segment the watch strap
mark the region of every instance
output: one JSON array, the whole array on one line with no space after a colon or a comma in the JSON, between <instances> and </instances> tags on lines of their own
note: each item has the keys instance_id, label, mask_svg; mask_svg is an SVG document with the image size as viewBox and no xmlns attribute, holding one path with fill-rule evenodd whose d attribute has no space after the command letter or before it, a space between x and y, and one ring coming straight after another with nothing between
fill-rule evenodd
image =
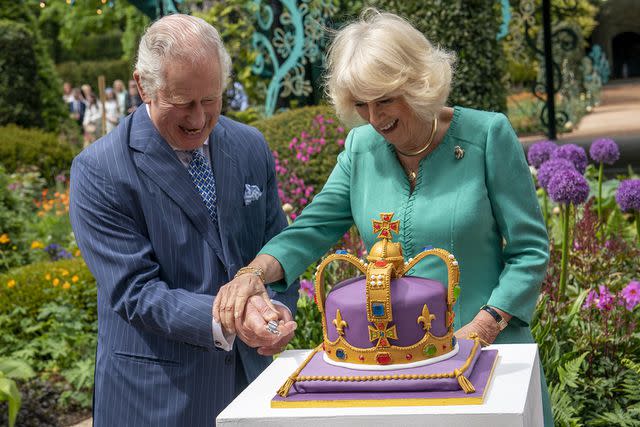
<instances>
[{"instance_id":1,"label":"watch strap","mask_svg":"<svg viewBox=\"0 0 640 427\"><path fill-rule=\"evenodd\" d=\"M483 305L480 310L483 310L490 314L495 320L499 327L501 331L506 328L508 324L506 320L492 307L487 305Z\"/></svg>"}]
</instances>

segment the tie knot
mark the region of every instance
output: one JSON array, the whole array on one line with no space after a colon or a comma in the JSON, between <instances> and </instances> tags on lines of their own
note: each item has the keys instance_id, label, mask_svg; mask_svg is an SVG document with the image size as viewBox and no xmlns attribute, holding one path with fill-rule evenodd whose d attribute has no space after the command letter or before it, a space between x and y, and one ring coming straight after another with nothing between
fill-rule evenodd
<instances>
[{"instance_id":1,"label":"tie knot","mask_svg":"<svg viewBox=\"0 0 640 427\"><path fill-rule=\"evenodd\" d=\"M206 164L208 163L206 159L201 150L190 150L192 151L187 151L192 155L190 163L202 164Z\"/></svg>"}]
</instances>

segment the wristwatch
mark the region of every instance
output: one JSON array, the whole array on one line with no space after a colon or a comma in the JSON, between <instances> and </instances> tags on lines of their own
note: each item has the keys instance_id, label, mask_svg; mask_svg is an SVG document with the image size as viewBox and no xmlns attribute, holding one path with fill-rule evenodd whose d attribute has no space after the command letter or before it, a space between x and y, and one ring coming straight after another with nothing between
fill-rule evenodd
<instances>
[{"instance_id":1,"label":"wristwatch","mask_svg":"<svg viewBox=\"0 0 640 427\"><path fill-rule=\"evenodd\" d=\"M496 321L501 332L503 330L507 327L508 324L506 320L493 308L487 305L483 305L480 310L483 310L490 314Z\"/></svg>"}]
</instances>

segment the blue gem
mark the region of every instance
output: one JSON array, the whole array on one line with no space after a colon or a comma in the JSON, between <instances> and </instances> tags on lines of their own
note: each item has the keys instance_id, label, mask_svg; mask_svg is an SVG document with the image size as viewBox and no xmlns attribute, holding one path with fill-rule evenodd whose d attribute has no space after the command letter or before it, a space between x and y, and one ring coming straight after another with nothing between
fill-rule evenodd
<instances>
[{"instance_id":1,"label":"blue gem","mask_svg":"<svg viewBox=\"0 0 640 427\"><path fill-rule=\"evenodd\" d=\"M372 312L374 316L379 317L385 316L385 308L383 303L377 302L372 302L371 305Z\"/></svg>"},{"instance_id":2,"label":"blue gem","mask_svg":"<svg viewBox=\"0 0 640 427\"><path fill-rule=\"evenodd\" d=\"M337 349L335 353L338 358L341 359L346 359L346 354L344 350L342 349Z\"/></svg>"},{"instance_id":3,"label":"blue gem","mask_svg":"<svg viewBox=\"0 0 640 427\"><path fill-rule=\"evenodd\" d=\"M423 246L422 251L426 251L430 250L434 248L434 246L430 245L424 247Z\"/></svg>"},{"instance_id":4,"label":"blue gem","mask_svg":"<svg viewBox=\"0 0 640 427\"><path fill-rule=\"evenodd\" d=\"M385 336L385 332L384 331L380 331L380 337L384 337Z\"/></svg>"},{"instance_id":5,"label":"blue gem","mask_svg":"<svg viewBox=\"0 0 640 427\"><path fill-rule=\"evenodd\" d=\"M337 250L335 253L337 254L344 255L348 254L348 251L346 250Z\"/></svg>"},{"instance_id":6,"label":"blue gem","mask_svg":"<svg viewBox=\"0 0 640 427\"><path fill-rule=\"evenodd\" d=\"M455 347L457 341L455 336L453 336L452 339L452 348L456 348Z\"/></svg>"}]
</instances>

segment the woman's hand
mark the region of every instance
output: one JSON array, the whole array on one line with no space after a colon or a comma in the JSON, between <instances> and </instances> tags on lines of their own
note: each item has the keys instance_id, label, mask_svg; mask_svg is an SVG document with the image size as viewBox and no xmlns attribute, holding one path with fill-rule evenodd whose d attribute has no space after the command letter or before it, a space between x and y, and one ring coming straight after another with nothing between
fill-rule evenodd
<instances>
[{"instance_id":1,"label":"woman's hand","mask_svg":"<svg viewBox=\"0 0 640 427\"><path fill-rule=\"evenodd\" d=\"M228 283L220 288L213 305L213 316L216 321L220 323L223 328L230 333L235 333L235 320L241 318L244 312L246 303L249 298L255 295L264 300L268 308L261 313L266 322L278 319L278 314L270 299L264 284L260 278L256 275L251 273L246 273L238 276Z\"/></svg>"},{"instance_id":2,"label":"woman's hand","mask_svg":"<svg viewBox=\"0 0 640 427\"><path fill-rule=\"evenodd\" d=\"M501 331L495 319L490 314L483 310L479 310L481 311L476 315L472 321L456 331L454 334L458 339L468 339L470 333L475 333L488 344L492 344L495 340ZM506 314L502 317L508 318L512 317Z\"/></svg>"}]
</instances>

